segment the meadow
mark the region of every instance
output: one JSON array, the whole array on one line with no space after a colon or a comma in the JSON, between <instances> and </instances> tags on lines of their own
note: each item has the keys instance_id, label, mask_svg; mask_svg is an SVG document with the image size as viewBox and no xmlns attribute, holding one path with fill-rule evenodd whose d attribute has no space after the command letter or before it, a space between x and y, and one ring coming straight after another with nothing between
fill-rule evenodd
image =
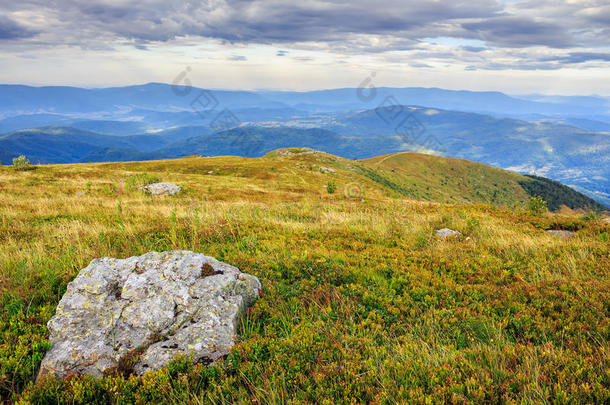
<instances>
[{"instance_id":1,"label":"meadow","mask_svg":"<svg viewBox=\"0 0 610 405\"><path fill-rule=\"evenodd\" d=\"M599 216L570 210L535 215L527 210L524 194L503 204L435 201L411 198L375 180L372 166L324 154L273 153L263 158L195 157L165 161L37 166L36 170L20 171L0 166L0 396L5 402L54 404L107 403L117 404L166 403L246 403L269 404L300 403L607 403L610 399L610 225ZM35 383L40 362L49 346L46 326L69 281L94 258L107 256L120 258L173 249L191 250L213 256L260 278L264 292L240 326L239 340L230 355L208 367L180 357L165 368L139 378L117 370L100 379L76 375L60 380L47 378ZM164 180L184 187L177 196L151 197L137 188L140 184ZM460 231L463 237L441 240L433 232L445 226ZM556 238L544 232L548 228L578 231L571 239ZM320 166L333 168L334 172L319 170ZM442 195L434 188L429 195Z\"/></svg>"}]
</instances>

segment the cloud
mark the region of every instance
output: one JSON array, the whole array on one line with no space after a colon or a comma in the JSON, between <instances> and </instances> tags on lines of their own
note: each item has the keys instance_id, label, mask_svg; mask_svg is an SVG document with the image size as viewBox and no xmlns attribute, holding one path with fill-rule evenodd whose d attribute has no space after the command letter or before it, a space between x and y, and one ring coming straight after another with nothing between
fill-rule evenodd
<instances>
[{"instance_id":1,"label":"cloud","mask_svg":"<svg viewBox=\"0 0 610 405\"><path fill-rule=\"evenodd\" d=\"M522 17L512 16L492 18L480 22L466 23L462 24L462 27L473 34L479 39L496 46L516 48L543 45L558 48L568 47L574 45L573 40L567 33L564 26L559 24Z\"/></svg>"},{"instance_id":2,"label":"cloud","mask_svg":"<svg viewBox=\"0 0 610 405\"><path fill-rule=\"evenodd\" d=\"M543 59L543 61L555 61L568 64L576 64L583 63L591 61L595 61L610 62L610 53L586 52L572 52L568 54L561 56L546 58Z\"/></svg>"},{"instance_id":3,"label":"cloud","mask_svg":"<svg viewBox=\"0 0 610 405\"><path fill-rule=\"evenodd\" d=\"M0 15L0 40L12 40L31 37L37 34L37 32L33 30L28 29L22 26L16 22L7 17Z\"/></svg>"},{"instance_id":4,"label":"cloud","mask_svg":"<svg viewBox=\"0 0 610 405\"><path fill-rule=\"evenodd\" d=\"M315 60L313 59L315 58L308 56L294 56L293 59L297 61L303 62L307 62Z\"/></svg>"},{"instance_id":5,"label":"cloud","mask_svg":"<svg viewBox=\"0 0 610 405\"><path fill-rule=\"evenodd\" d=\"M229 55L237 46L271 45L279 49L274 53L280 57L303 50L335 54L338 61L365 54L369 55L398 53L397 62L410 66L458 65L468 69L558 69L564 67L609 62L603 50L610 35L610 7L605 0L531 0L511 1L489 0L382 0L374 3L369 0L302 0L296 3L279 0L205 0L184 2L180 0L65 0L51 4L45 0L21 0L0 5L0 38L0 42L20 43L20 50L61 46L109 50L127 44L142 50L151 50L158 46L174 46L178 41L184 48L212 40L217 48L229 49ZM432 43L430 38L450 38L446 44ZM247 57L235 55L226 57L230 61L244 61Z\"/></svg>"},{"instance_id":6,"label":"cloud","mask_svg":"<svg viewBox=\"0 0 610 405\"><path fill-rule=\"evenodd\" d=\"M389 35L401 40L419 38L446 30L450 20L457 19L488 18L502 12L502 5L496 0L446 1L441 4L437 1L417 0L406 2L399 0L388 0L376 3L363 0L346 1L332 0L306 0L299 2L288 2L276 0L255 1L245 0L215 0L186 2L175 0L145 0L137 2L122 0L105 1L77 0L66 0L49 7L47 2L40 0L25 0L0 7L5 12L28 12L32 17L44 22L51 31L57 33L58 41L63 37L59 34L76 33L83 41L96 40L115 37L134 41L169 41L179 37L194 36L220 39L232 42L257 43L292 43L317 41L327 43L349 40L351 35Z\"/></svg>"}]
</instances>

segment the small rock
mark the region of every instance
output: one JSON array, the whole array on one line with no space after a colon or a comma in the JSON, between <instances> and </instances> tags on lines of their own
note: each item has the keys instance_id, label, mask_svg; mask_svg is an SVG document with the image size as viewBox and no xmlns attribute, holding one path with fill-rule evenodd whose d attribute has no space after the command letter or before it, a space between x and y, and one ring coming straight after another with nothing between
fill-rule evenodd
<instances>
[{"instance_id":1,"label":"small rock","mask_svg":"<svg viewBox=\"0 0 610 405\"><path fill-rule=\"evenodd\" d=\"M86 193L86 191L82 190L77 192L74 194L77 196L84 196Z\"/></svg>"},{"instance_id":2,"label":"small rock","mask_svg":"<svg viewBox=\"0 0 610 405\"><path fill-rule=\"evenodd\" d=\"M53 316L47 325L50 335L51 348L42 361L39 377L49 374L61 378L70 373L84 373L99 377L105 372L117 367L122 359L133 355L137 349L142 354L134 359L133 371L138 374L164 366L177 355L192 356L194 361L208 363L228 354L236 338L236 332L241 318L258 297L261 285L256 277L240 272L237 268L202 254L185 251L150 252L141 256L124 259L104 258L94 260L70 283Z\"/></svg>"},{"instance_id":3,"label":"small rock","mask_svg":"<svg viewBox=\"0 0 610 405\"><path fill-rule=\"evenodd\" d=\"M319 170L322 173L328 174L332 173L336 173L336 171L335 169L321 166L320 165Z\"/></svg>"},{"instance_id":4,"label":"small rock","mask_svg":"<svg viewBox=\"0 0 610 405\"><path fill-rule=\"evenodd\" d=\"M572 231L560 230L548 230L545 232L555 237L564 238L569 238L574 236L575 234L576 233Z\"/></svg>"},{"instance_id":5,"label":"small rock","mask_svg":"<svg viewBox=\"0 0 610 405\"><path fill-rule=\"evenodd\" d=\"M178 186L171 183L164 182L160 183L155 183L139 187L150 194L154 196L173 195L177 194L181 191L181 187Z\"/></svg>"},{"instance_id":6,"label":"small rock","mask_svg":"<svg viewBox=\"0 0 610 405\"><path fill-rule=\"evenodd\" d=\"M463 235L459 232L448 228L444 228L442 229L436 230L436 236L441 238L445 238L462 236Z\"/></svg>"}]
</instances>

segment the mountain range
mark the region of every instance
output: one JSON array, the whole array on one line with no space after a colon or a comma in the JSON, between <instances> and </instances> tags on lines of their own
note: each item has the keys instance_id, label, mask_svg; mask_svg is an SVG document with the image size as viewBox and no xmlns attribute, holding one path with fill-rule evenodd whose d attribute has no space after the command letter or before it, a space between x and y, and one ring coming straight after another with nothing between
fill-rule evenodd
<instances>
[{"instance_id":1,"label":"mountain range","mask_svg":"<svg viewBox=\"0 0 610 405\"><path fill-rule=\"evenodd\" d=\"M602 97L554 97L535 95L515 97L496 92L478 92L417 88L354 88L304 92L208 90L190 87L153 83L145 85L97 89L0 85L0 162L8 165L13 157L24 154L34 163L65 163L162 159L197 154L208 156L219 155L261 156L274 149L286 147L309 147L354 159L362 159L389 153L411 151L468 159L523 173L544 176L565 183L607 205L610 200L610 100Z\"/></svg>"}]
</instances>

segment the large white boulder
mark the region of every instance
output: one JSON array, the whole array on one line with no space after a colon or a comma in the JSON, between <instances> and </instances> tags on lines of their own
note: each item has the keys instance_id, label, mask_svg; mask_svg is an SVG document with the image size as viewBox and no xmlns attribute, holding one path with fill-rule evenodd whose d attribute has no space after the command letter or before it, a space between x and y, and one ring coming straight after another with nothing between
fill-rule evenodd
<instances>
[{"instance_id":1,"label":"large white boulder","mask_svg":"<svg viewBox=\"0 0 610 405\"><path fill-rule=\"evenodd\" d=\"M93 260L88 267L82 269L68 287L48 325L52 347L43 359L39 376L51 374L61 378L70 373L87 373L99 377L107 370L117 367L120 361L128 356L136 360L132 370L139 375L150 369L159 369L178 354L187 355L199 362L211 362L228 353L235 340L240 318L259 295L261 285L257 277L241 272L235 267L202 254L185 251L155 252L125 259L102 258Z\"/></svg>"}]
</instances>

